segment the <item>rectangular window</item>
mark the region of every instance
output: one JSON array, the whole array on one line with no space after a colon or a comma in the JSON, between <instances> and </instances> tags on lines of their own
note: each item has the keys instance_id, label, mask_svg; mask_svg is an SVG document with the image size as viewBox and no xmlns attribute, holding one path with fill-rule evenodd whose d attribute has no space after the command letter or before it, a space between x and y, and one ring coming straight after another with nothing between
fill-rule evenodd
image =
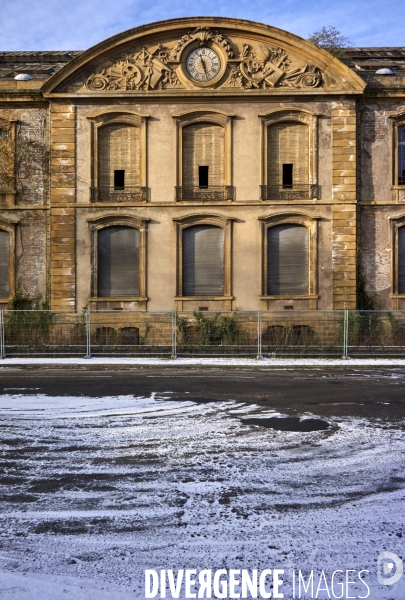
<instances>
[{"instance_id":1,"label":"rectangular window","mask_svg":"<svg viewBox=\"0 0 405 600\"><path fill-rule=\"evenodd\" d=\"M405 294L405 226L403 226L398 228L398 294Z\"/></svg>"},{"instance_id":2,"label":"rectangular window","mask_svg":"<svg viewBox=\"0 0 405 600\"><path fill-rule=\"evenodd\" d=\"M200 166L198 167L199 171L199 187L208 187L209 175L208 177L209 170L209 166Z\"/></svg>"},{"instance_id":3,"label":"rectangular window","mask_svg":"<svg viewBox=\"0 0 405 600\"><path fill-rule=\"evenodd\" d=\"M111 226L100 230L98 233L98 296L102 297L117 296L139 296L139 262L140 240L139 230L131 227L123 226Z\"/></svg>"},{"instance_id":4,"label":"rectangular window","mask_svg":"<svg viewBox=\"0 0 405 600\"><path fill-rule=\"evenodd\" d=\"M187 228L183 230L183 296L216 295L222 296L224 293L224 230L219 227L208 225L200 225Z\"/></svg>"},{"instance_id":5,"label":"rectangular window","mask_svg":"<svg viewBox=\"0 0 405 600\"><path fill-rule=\"evenodd\" d=\"M9 294L9 233L4 230L0 230L0 298L8 298Z\"/></svg>"},{"instance_id":6,"label":"rectangular window","mask_svg":"<svg viewBox=\"0 0 405 600\"><path fill-rule=\"evenodd\" d=\"M125 170L114 170L114 189L124 189L125 185Z\"/></svg>"},{"instance_id":7,"label":"rectangular window","mask_svg":"<svg viewBox=\"0 0 405 600\"><path fill-rule=\"evenodd\" d=\"M293 188L293 164L283 164L282 181L283 188Z\"/></svg>"},{"instance_id":8,"label":"rectangular window","mask_svg":"<svg viewBox=\"0 0 405 600\"><path fill-rule=\"evenodd\" d=\"M405 126L403 126L398 129L398 185L405 185Z\"/></svg>"},{"instance_id":9,"label":"rectangular window","mask_svg":"<svg viewBox=\"0 0 405 600\"><path fill-rule=\"evenodd\" d=\"M308 294L308 284L309 276L308 269L309 265L308 260L308 231L306 227L300 225L290 224L282 224L274 226L268 228L267 250L268 254L268 277L267 294L272 295L295 294L299 295Z\"/></svg>"}]
</instances>

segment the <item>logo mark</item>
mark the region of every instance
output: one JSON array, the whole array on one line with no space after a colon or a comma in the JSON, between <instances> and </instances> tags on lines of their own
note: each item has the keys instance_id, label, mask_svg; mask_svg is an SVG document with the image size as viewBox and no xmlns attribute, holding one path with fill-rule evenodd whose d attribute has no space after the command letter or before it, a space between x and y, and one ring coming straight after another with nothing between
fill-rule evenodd
<instances>
[{"instance_id":1,"label":"logo mark","mask_svg":"<svg viewBox=\"0 0 405 600\"><path fill-rule=\"evenodd\" d=\"M399 581L403 573L403 563L400 557L394 553L388 551L384 551L378 555L377 570L377 578L379 583L385 585L392 585ZM392 573L395 567L394 573Z\"/></svg>"}]
</instances>

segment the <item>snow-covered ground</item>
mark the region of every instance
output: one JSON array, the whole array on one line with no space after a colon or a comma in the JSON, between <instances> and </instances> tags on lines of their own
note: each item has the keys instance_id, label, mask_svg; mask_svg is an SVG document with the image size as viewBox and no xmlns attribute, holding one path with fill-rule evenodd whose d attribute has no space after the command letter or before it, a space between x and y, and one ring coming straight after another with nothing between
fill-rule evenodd
<instances>
[{"instance_id":1,"label":"snow-covered ground","mask_svg":"<svg viewBox=\"0 0 405 600\"><path fill-rule=\"evenodd\" d=\"M359 366L405 366L405 358L392 357L388 358L350 358L345 359L327 358L264 358L259 360L252 358L223 358L206 356L197 358L178 358L174 360L170 359L145 357L93 357L89 359L81 358L44 358L36 357L26 358L22 357L16 358L6 358L0 360L0 368L21 365L81 365L85 366L98 365L121 365L170 366L174 367L202 365L211 366L222 366L273 367L277 368L281 366L329 366L333 367L338 366L352 367Z\"/></svg>"},{"instance_id":2,"label":"snow-covered ground","mask_svg":"<svg viewBox=\"0 0 405 600\"><path fill-rule=\"evenodd\" d=\"M376 578L377 556L385 549L404 557L405 515L405 481L404 476L405 440L404 423L373 419L332 419L329 430L309 433L280 432L243 422L244 417L276 416L269 406L248 405L233 401L204 403L171 400L171 391L145 398L126 396L97 398L47 397L28 389L0 396L0 600L124 600L144 597L144 569L182 569L284 569L284 598L291 598L291 569L314 570L316 579L323 569L328 578L337 569L369 570L370 600L405 599L405 576L393 586L378 585ZM351 586L352 597L365 596L365 586ZM322 591L317 598L329 597Z\"/></svg>"}]
</instances>

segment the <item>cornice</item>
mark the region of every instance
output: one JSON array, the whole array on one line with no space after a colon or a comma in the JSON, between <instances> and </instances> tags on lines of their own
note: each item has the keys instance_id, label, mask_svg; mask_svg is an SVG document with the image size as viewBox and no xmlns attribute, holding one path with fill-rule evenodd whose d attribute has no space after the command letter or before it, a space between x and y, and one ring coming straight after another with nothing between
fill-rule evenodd
<instances>
[{"instance_id":1,"label":"cornice","mask_svg":"<svg viewBox=\"0 0 405 600\"><path fill-rule=\"evenodd\" d=\"M305 40L288 32L263 24L245 20L216 17L188 17L147 24L124 32L105 40L74 58L43 85L42 90L45 96L61 92L62 87L70 86L77 76L83 83L79 94L88 97L97 97L106 89L112 86L115 97L126 97L139 87L148 97L156 94L174 96L190 91L194 95L204 96L207 84L199 88L197 82L188 81L184 74L184 50L199 45L213 44L227 62L228 66L221 81L215 82L215 87L226 86L231 88L232 95L237 95L241 87L244 94L263 92L265 96L281 93L307 94L315 91L324 94L338 93L361 94L366 84L355 72L325 51ZM237 48L231 38L239 38L247 40ZM93 88L97 95L89 94L85 87ZM170 48L160 43L172 39ZM295 59L290 66L290 55ZM158 83L160 90L155 89Z\"/></svg>"}]
</instances>

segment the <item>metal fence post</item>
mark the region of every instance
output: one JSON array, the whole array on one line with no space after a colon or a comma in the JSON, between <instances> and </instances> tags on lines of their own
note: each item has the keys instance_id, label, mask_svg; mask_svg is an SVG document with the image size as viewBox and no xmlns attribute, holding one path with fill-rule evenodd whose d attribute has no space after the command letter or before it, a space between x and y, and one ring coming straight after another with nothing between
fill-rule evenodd
<instances>
[{"instance_id":1,"label":"metal fence post","mask_svg":"<svg viewBox=\"0 0 405 600\"><path fill-rule=\"evenodd\" d=\"M86 311L86 354L84 358L89 359L91 358L91 340L90 319L90 311L88 308Z\"/></svg>"},{"instance_id":2,"label":"metal fence post","mask_svg":"<svg viewBox=\"0 0 405 600\"><path fill-rule=\"evenodd\" d=\"M176 310L172 310L172 353L171 358L173 359L177 359L177 314Z\"/></svg>"},{"instance_id":3,"label":"metal fence post","mask_svg":"<svg viewBox=\"0 0 405 600\"><path fill-rule=\"evenodd\" d=\"M348 356L348 339L349 321L348 314L349 312L346 308L344 311L344 318L343 339L343 354L342 358L347 360Z\"/></svg>"},{"instance_id":4,"label":"metal fence post","mask_svg":"<svg viewBox=\"0 0 405 600\"><path fill-rule=\"evenodd\" d=\"M0 359L4 359L6 355L5 354L5 343L4 322L4 311L0 309Z\"/></svg>"},{"instance_id":5,"label":"metal fence post","mask_svg":"<svg viewBox=\"0 0 405 600\"><path fill-rule=\"evenodd\" d=\"M260 309L258 312L258 342L257 355L257 359L259 360L263 358L262 353L262 312Z\"/></svg>"}]
</instances>

